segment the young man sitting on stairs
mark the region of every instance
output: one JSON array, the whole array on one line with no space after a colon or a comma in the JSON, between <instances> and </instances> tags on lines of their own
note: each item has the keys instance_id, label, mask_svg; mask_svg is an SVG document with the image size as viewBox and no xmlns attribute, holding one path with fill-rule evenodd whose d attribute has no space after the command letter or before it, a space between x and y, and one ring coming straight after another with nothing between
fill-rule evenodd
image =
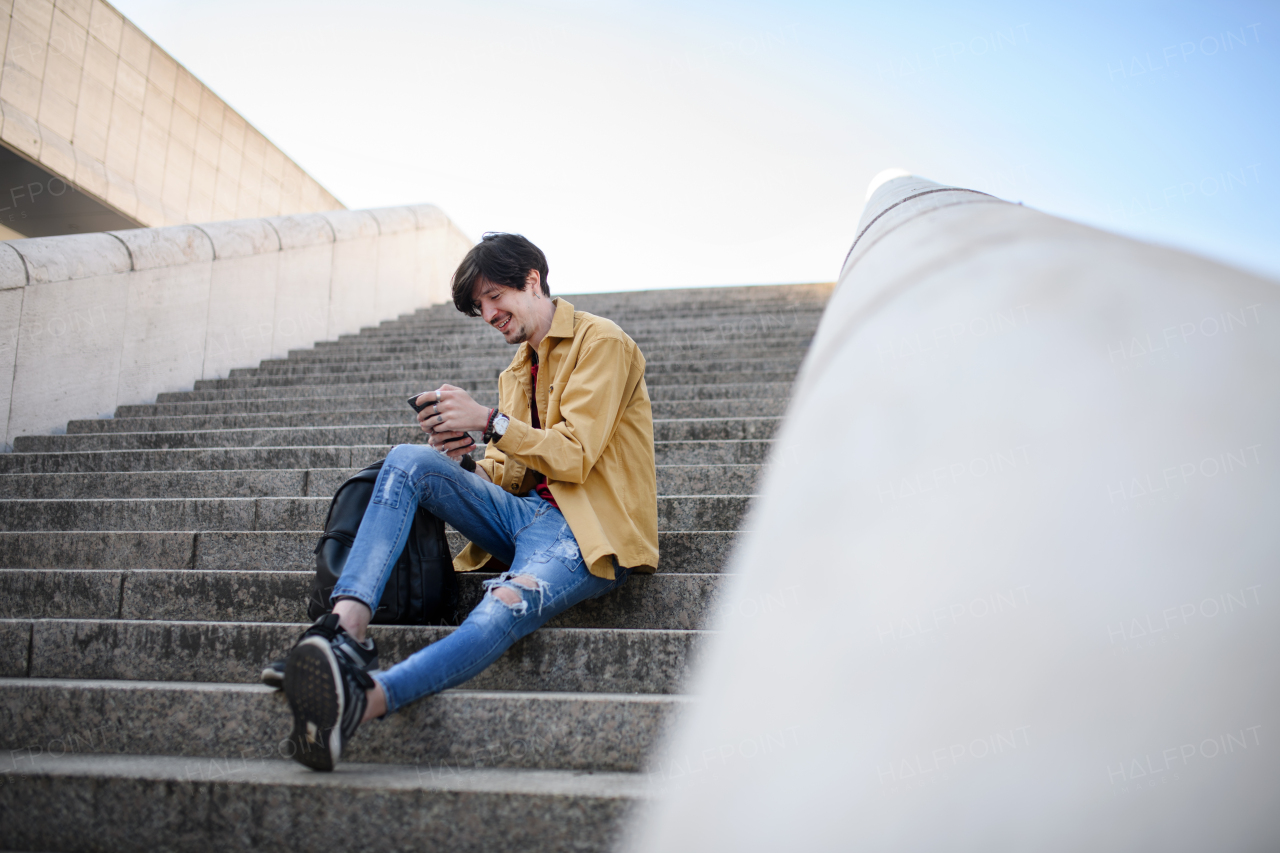
<instances>
[{"instance_id":1,"label":"young man sitting on stairs","mask_svg":"<svg viewBox=\"0 0 1280 853\"><path fill-rule=\"evenodd\" d=\"M295 719L291 739L296 760L318 770L332 770L360 723L394 711L415 700L466 682L495 661L508 647L572 605L620 587L632 571L654 572L658 558L655 454L651 405L644 377L645 361L636 343L613 322L575 309L566 300L550 298L544 253L521 235L490 233L468 253L453 276L453 302L460 312L482 318L519 349L499 378L499 408L481 406L463 389L448 385L418 396L419 421L431 445L399 445L388 454L332 600L333 612L312 626L288 655L283 686ZM480 569L493 557L510 568L484 585L488 591L457 630L384 671L376 671L376 651L365 633L390 571L406 542L414 511L420 503L472 541L454 561L457 571ZM484 431L486 456L471 474L456 462L474 443L466 431Z\"/></svg>"}]
</instances>

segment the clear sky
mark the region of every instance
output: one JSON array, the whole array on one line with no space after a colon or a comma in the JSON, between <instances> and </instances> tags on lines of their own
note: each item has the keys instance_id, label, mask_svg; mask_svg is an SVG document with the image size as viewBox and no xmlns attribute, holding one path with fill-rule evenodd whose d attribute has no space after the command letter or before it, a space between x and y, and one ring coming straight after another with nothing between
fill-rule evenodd
<instances>
[{"instance_id":1,"label":"clear sky","mask_svg":"<svg viewBox=\"0 0 1280 853\"><path fill-rule=\"evenodd\" d=\"M488 230L520 231L549 254L551 287L558 292L833 280L851 240L869 180L883 168L899 166L935 180L979 189L1065 217L1204 254L1280 279L1280 2L922 3L900 2L570 2L434 2L430 0L115 0L115 5L352 209L429 201L442 207L473 239Z\"/></svg>"}]
</instances>

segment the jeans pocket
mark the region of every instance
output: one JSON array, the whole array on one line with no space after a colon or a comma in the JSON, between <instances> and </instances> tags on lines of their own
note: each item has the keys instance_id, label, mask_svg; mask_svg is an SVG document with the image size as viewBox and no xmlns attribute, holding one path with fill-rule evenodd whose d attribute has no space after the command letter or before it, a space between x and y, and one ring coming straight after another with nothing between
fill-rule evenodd
<instances>
[{"instance_id":1,"label":"jeans pocket","mask_svg":"<svg viewBox=\"0 0 1280 853\"><path fill-rule=\"evenodd\" d=\"M533 555L530 559L530 563L548 563L555 560L560 562L573 573L584 563L579 546L571 531L566 523L555 541L546 548Z\"/></svg>"},{"instance_id":2,"label":"jeans pocket","mask_svg":"<svg viewBox=\"0 0 1280 853\"><path fill-rule=\"evenodd\" d=\"M408 474L397 467L384 464L380 472L370 502L392 509L398 508L402 491L408 482Z\"/></svg>"},{"instance_id":3,"label":"jeans pocket","mask_svg":"<svg viewBox=\"0 0 1280 853\"><path fill-rule=\"evenodd\" d=\"M517 530L512 538L518 540L525 531L541 520L544 515L551 509L550 505L543 502L535 511L534 515L521 527Z\"/></svg>"}]
</instances>

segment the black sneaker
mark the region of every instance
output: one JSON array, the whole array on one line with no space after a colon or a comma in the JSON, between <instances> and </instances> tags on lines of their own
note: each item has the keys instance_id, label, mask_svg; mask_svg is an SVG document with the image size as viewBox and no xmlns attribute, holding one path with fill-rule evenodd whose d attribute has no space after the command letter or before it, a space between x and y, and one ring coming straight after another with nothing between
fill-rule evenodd
<instances>
[{"instance_id":1,"label":"black sneaker","mask_svg":"<svg viewBox=\"0 0 1280 853\"><path fill-rule=\"evenodd\" d=\"M332 771L339 760L344 746L355 733L367 706L366 691L374 686L374 681L364 668L354 665L342 650L342 637L354 643L337 625L337 617L330 614L313 626L288 656L284 680L284 691L294 715L294 726L289 739L294 748L293 759L316 770Z\"/></svg>"},{"instance_id":2,"label":"black sneaker","mask_svg":"<svg viewBox=\"0 0 1280 853\"><path fill-rule=\"evenodd\" d=\"M283 689L287 658L285 657L273 661L267 664L262 671L260 677L262 683L274 689Z\"/></svg>"},{"instance_id":3,"label":"black sneaker","mask_svg":"<svg viewBox=\"0 0 1280 853\"><path fill-rule=\"evenodd\" d=\"M362 645L344 631L339 633L336 641L339 651L347 657L352 664L369 672L378 670L378 652L373 640L369 637ZM267 664L261 672L260 679L262 683L275 689L283 689L288 655ZM314 633L327 617L323 617L302 635L299 642Z\"/></svg>"}]
</instances>

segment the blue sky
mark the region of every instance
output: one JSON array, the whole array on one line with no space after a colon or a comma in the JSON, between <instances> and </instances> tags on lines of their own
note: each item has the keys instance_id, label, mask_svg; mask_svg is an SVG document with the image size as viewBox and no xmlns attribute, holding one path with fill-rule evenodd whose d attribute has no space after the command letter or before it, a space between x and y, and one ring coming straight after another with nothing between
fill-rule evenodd
<instances>
[{"instance_id":1,"label":"blue sky","mask_svg":"<svg viewBox=\"0 0 1280 853\"><path fill-rule=\"evenodd\" d=\"M1155 3L489 2L294 2L290 0L118 0L115 5L351 208L425 202L439 204L472 238L487 230L521 231L550 256L552 289L560 292L833 280L847 251L870 178L886 167L902 167L935 180L980 189L1057 215L1196 252L1280 279L1280 53L1280 3Z\"/></svg>"}]
</instances>

